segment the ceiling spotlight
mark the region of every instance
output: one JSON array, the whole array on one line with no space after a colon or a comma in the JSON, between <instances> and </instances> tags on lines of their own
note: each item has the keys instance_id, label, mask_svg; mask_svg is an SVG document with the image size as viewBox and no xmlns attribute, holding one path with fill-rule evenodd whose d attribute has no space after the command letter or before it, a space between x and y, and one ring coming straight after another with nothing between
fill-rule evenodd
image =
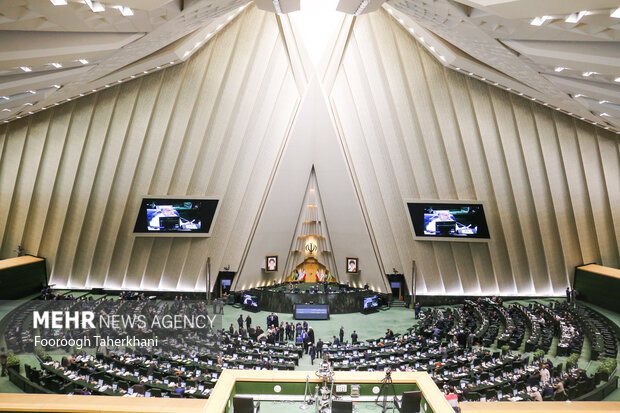
<instances>
[{"instance_id":1,"label":"ceiling spotlight","mask_svg":"<svg viewBox=\"0 0 620 413\"><path fill-rule=\"evenodd\" d=\"M9 100L9 97L5 96L0 96L1 99Z\"/></svg>"},{"instance_id":2,"label":"ceiling spotlight","mask_svg":"<svg viewBox=\"0 0 620 413\"><path fill-rule=\"evenodd\" d=\"M67 0L50 0L51 3L55 6L67 5Z\"/></svg>"},{"instance_id":3,"label":"ceiling spotlight","mask_svg":"<svg viewBox=\"0 0 620 413\"><path fill-rule=\"evenodd\" d=\"M33 70L29 67L25 66L20 66L20 69L24 71L25 72L30 72Z\"/></svg>"},{"instance_id":4,"label":"ceiling spotlight","mask_svg":"<svg viewBox=\"0 0 620 413\"><path fill-rule=\"evenodd\" d=\"M545 22L546 21L552 19L552 17L550 16L545 16L547 15L544 16L536 17L529 23L532 25L536 26L540 26L544 24Z\"/></svg>"},{"instance_id":5,"label":"ceiling spotlight","mask_svg":"<svg viewBox=\"0 0 620 413\"><path fill-rule=\"evenodd\" d=\"M51 63L49 64L55 68L62 68L62 65L59 63Z\"/></svg>"},{"instance_id":6,"label":"ceiling spotlight","mask_svg":"<svg viewBox=\"0 0 620 413\"><path fill-rule=\"evenodd\" d=\"M52 85L52 87L59 89L61 86L57 84L53 84L55 85Z\"/></svg>"},{"instance_id":7,"label":"ceiling spotlight","mask_svg":"<svg viewBox=\"0 0 620 413\"><path fill-rule=\"evenodd\" d=\"M617 77L613 80L616 82L620 82L620 77Z\"/></svg>"},{"instance_id":8,"label":"ceiling spotlight","mask_svg":"<svg viewBox=\"0 0 620 413\"><path fill-rule=\"evenodd\" d=\"M587 14L587 11L580 11L576 13L573 13L566 18L565 21L565 22L570 23L578 23L581 19L583 16Z\"/></svg>"},{"instance_id":9,"label":"ceiling spotlight","mask_svg":"<svg viewBox=\"0 0 620 413\"><path fill-rule=\"evenodd\" d=\"M77 61L83 64L84 64L84 65L89 63L88 60L84 59L78 59Z\"/></svg>"},{"instance_id":10,"label":"ceiling spotlight","mask_svg":"<svg viewBox=\"0 0 620 413\"><path fill-rule=\"evenodd\" d=\"M610 17L615 18L620 18L620 7L611 12Z\"/></svg>"},{"instance_id":11,"label":"ceiling spotlight","mask_svg":"<svg viewBox=\"0 0 620 413\"><path fill-rule=\"evenodd\" d=\"M598 74L598 72L590 71L586 71L588 72L583 72L582 76L584 77L588 77L594 74Z\"/></svg>"},{"instance_id":12,"label":"ceiling spotlight","mask_svg":"<svg viewBox=\"0 0 620 413\"><path fill-rule=\"evenodd\" d=\"M574 98L578 98L584 96L586 95L584 95L579 93L573 96Z\"/></svg>"},{"instance_id":13,"label":"ceiling spotlight","mask_svg":"<svg viewBox=\"0 0 620 413\"><path fill-rule=\"evenodd\" d=\"M105 7L100 3L98 1L88 0L84 0L84 1L89 7L93 12L101 12L105 11Z\"/></svg>"},{"instance_id":14,"label":"ceiling spotlight","mask_svg":"<svg viewBox=\"0 0 620 413\"><path fill-rule=\"evenodd\" d=\"M563 67L557 67L553 70L556 72L561 72L567 68Z\"/></svg>"},{"instance_id":15,"label":"ceiling spotlight","mask_svg":"<svg viewBox=\"0 0 620 413\"><path fill-rule=\"evenodd\" d=\"M10 112L11 110L7 108L2 109L3 112Z\"/></svg>"},{"instance_id":16,"label":"ceiling spotlight","mask_svg":"<svg viewBox=\"0 0 620 413\"><path fill-rule=\"evenodd\" d=\"M28 102L23 105L25 106L31 106L34 104L30 102Z\"/></svg>"},{"instance_id":17,"label":"ceiling spotlight","mask_svg":"<svg viewBox=\"0 0 620 413\"><path fill-rule=\"evenodd\" d=\"M36 91L34 90L28 90L28 92L32 94L36 94Z\"/></svg>"},{"instance_id":18,"label":"ceiling spotlight","mask_svg":"<svg viewBox=\"0 0 620 413\"><path fill-rule=\"evenodd\" d=\"M611 103L607 100L602 100L598 102L600 104Z\"/></svg>"},{"instance_id":19,"label":"ceiling spotlight","mask_svg":"<svg viewBox=\"0 0 620 413\"><path fill-rule=\"evenodd\" d=\"M599 115L602 117L609 117L610 115L604 112Z\"/></svg>"},{"instance_id":20,"label":"ceiling spotlight","mask_svg":"<svg viewBox=\"0 0 620 413\"><path fill-rule=\"evenodd\" d=\"M278 14L282 14L282 11L281 6L279 0L273 0L272 2L276 13Z\"/></svg>"},{"instance_id":21,"label":"ceiling spotlight","mask_svg":"<svg viewBox=\"0 0 620 413\"><path fill-rule=\"evenodd\" d=\"M359 16L366 8L370 2L370 0L363 0L360 4L356 11L355 10L354 16Z\"/></svg>"},{"instance_id":22,"label":"ceiling spotlight","mask_svg":"<svg viewBox=\"0 0 620 413\"><path fill-rule=\"evenodd\" d=\"M112 8L114 8L120 11L121 14L126 17L129 16L133 16L134 14L131 8L123 6L118 5L116 6L112 6Z\"/></svg>"}]
</instances>

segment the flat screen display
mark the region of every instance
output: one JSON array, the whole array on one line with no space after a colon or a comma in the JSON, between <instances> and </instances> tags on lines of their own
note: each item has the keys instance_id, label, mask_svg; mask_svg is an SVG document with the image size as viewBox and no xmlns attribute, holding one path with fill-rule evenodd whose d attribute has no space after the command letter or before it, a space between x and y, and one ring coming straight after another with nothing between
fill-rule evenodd
<instances>
[{"instance_id":1,"label":"flat screen display","mask_svg":"<svg viewBox=\"0 0 620 413\"><path fill-rule=\"evenodd\" d=\"M205 236L210 232L211 226L218 204L218 200L208 199L190 199L186 198L182 199L160 198L143 198L134 229L134 233L145 234L201 234Z\"/></svg>"},{"instance_id":2,"label":"flat screen display","mask_svg":"<svg viewBox=\"0 0 620 413\"><path fill-rule=\"evenodd\" d=\"M444 239L487 239L490 237L483 206L482 204L466 203L420 202L408 202L407 205L416 236L422 238L431 239L435 238Z\"/></svg>"},{"instance_id":3,"label":"flat screen display","mask_svg":"<svg viewBox=\"0 0 620 413\"><path fill-rule=\"evenodd\" d=\"M243 305L246 307L251 307L258 308L258 302L257 297L249 294L244 294L243 297Z\"/></svg>"},{"instance_id":4,"label":"flat screen display","mask_svg":"<svg viewBox=\"0 0 620 413\"><path fill-rule=\"evenodd\" d=\"M294 319L311 319L315 320L324 319L329 319L329 305L309 304L299 304L294 306Z\"/></svg>"},{"instance_id":5,"label":"flat screen display","mask_svg":"<svg viewBox=\"0 0 620 413\"><path fill-rule=\"evenodd\" d=\"M363 308L364 310L378 307L379 304L377 295L373 295L375 296L365 297L363 300Z\"/></svg>"}]
</instances>

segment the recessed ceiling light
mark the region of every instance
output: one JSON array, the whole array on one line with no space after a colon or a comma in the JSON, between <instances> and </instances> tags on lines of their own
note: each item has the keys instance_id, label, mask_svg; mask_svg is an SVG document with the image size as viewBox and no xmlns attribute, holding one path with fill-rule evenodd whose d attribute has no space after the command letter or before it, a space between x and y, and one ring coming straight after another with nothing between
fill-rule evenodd
<instances>
[{"instance_id":1,"label":"recessed ceiling light","mask_svg":"<svg viewBox=\"0 0 620 413\"><path fill-rule=\"evenodd\" d=\"M546 16L535 17L530 23L532 25L536 26L540 26L546 22L544 21L550 20L552 16L548 16L544 15Z\"/></svg>"},{"instance_id":2,"label":"recessed ceiling light","mask_svg":"<svg viewBox=\"0 0 620 413\"><path fill-rule=\"evenodd\" d=\"M62 64L55 62L49 64L55 68L62 68Z\"/></svg>"},{"instance_id":3,"label":"recessed ceiling light","mask_svg":"<svg viewBox=\"0 0 620 413\"><path fill-rule=\"evenodd\" d=\"M66 101L71 101L72 99L71 98L67 98Z\"/></svg>"},{"instance_id":4,"label":"recessed ceiling light","mask_svg":"<svg viewBox=\"0 0 620 413\"><path fill-rule=\"evenodd\" d=\"M9 100L9 97L5 96L0 96L0 98L7 100Z\"/></svg>"},{"instance_id":5,"label":"recessed ceiling light","mask_svg":"<svg viewBox=\"0 0 620 413\"><path fill-rule=\"evenodd\" d=\"M105 11L105 7L100 3L98 1L88 0L84 0L84 1L90 8L93 12L101 12Z\"/></svg>"},{"instance_id":6,"label":"recessed ceiling light","mask_svg":"<svg viewBox=\"0 0 620 413\"><path fill-rule=\"evenodd\" d=\"M144 70L146 71L143 71L144 74L148 74L148 71Z\"/></svg>"},{"instance_id":7,"label":"recessed ceiling light","mask_svg":"<svg viewBox=\"0 0 620 413\"><path fill-rule=\"evenodd\" d=\"M190 51L187 51L185 52L183 57L187 57L190 53Z\"/></svg>"},{"instance_id":8,"label":"recessed ceiling light","mask_svg":"<svg viewBox=\"0 0 620 413\"><path fill-rule=\"evenodd\" d=\"M567 68L563 67L555 67L554 71L557 72L561 72Z\"/></svg>"},{"instance_id":9,"label":"recessed ceiling light","mask_svg":"<svg viewBox=\"0 0 620 413\"><path fill-rule=\"evenodd\" d=\"M409 30L413 35L415 32L413 28L409 28Z\"/></svg>"},{"instance_id":10,"label":"recessed ceiling light","mask_svg":"<svg viewBox=\"0 0 620 413\"><path fill-rule=\"evenodd\" d=\"M620 77L617 77L613 80L616 82L620 82Z\"/></svg>"},{"instance_id":11,"label":"recessed ceiling light","mask_svg":"<svg viewBox=\"0 0 620 413\"><path fill-rule=\"evenodd\" d=\"M84 59L78 59L77 61L83 64L87 64L89 63L88 60Z\"/></svg>"},{"instance_id":12,"label":"recessed ceiling light","mask_svg":"<svg viewBox=\"0 0 620 413\"><path fill-rule=\"evenodd\" d=\"M28 114L30 114L30 115L34 113L35 112L29 111Z\"/></svg>"},{"instance_id":13,"label":"recessed ceiling light","mask_svg":"<svg viewBox=\"0 0 620 413\"><path fill-rule=\"evenodd\" d=\"M122 83L122 80L118 80L117 83Z\"/></svg>"},{"instance_id":14,"label":"recessed ceiling light","mask_svg":"<svg viewBox=\"0 0 620 413\"><path fill-rule=\"evenodd\" d=\"M61 86L57 84L53 84L55 85L52 85L52 87L59 89Z\"/></svg>"},{"instance_id":15,"label":"recessed ceiling light","mask_svg":"<svg viewBox=\"0 0 620 413\"><path fill-rule=\"evenodd\" d=\"M419 37L419 41L423 43L425 42L424 37Z\"/></svg>"},{"instance_id":16,"label":"recessed ceiling light","mask_svg":"<svg viewBox=\"0 0 620 413\"><path fill-rule=\"evenodd\" d=\"M32 94L36 94L36 91L34 90L28 90L28 92Z\"/></svg>"},{"instance_id":17,"label":"recessed ceiling light","mask_svg":"<svg viewBox=\"0 0 620 413\"><path fill-rule=\"evenodd\" d=\"M34 104L30 102L28 102L23 105L25 106L31 106Z\"/></svg>"},{"instance_id":18,"label":"recessed ceiling light","mask_svg":"<svg viewBox=\"0 0 620 413\"><path fill-rule=\"evenodd\" d=\"M609 117L610 115L604 112L599 115L602 117Z\"/></svg>"},{"instance_id":19,"label":"recessed ceiling light","mask_svg":"<svg viewBox=\"0 0 620 413\"><path fill-rule=\"evenodd\" d=\"M233 19L234 18L234 14L230 14L232 15L228 16L227 20L229 21Z\"/></svg>"},{"instance_id":20,"label":"recessed ceiling light","mask_svg":"<svg viewBox=\"0 0 620 413\"><path fill-rule=\"evenodd\" d=\"M570 23L578 23L585 14L586 16L587 11L580 11L576 13L573 13L566 18L565 21L565 22Z\"/></svg>"},{"instance_id":21,"label":"recessed ceiling light","mask_svg":"<svg viewBox=\"0 0 620 413\"><path fill-rule=\"evenodd\" d=\"M443 55L439 55L439 58L443 61L445 62L446 60L444 56Z\"/></svg>"},{"instance_id":22,"label":"recessed ceiling light","mask_svg":"<svg viewBox=\"0 0 620 413\"><path fill-rule=\"evenodd\" d=\"M135 75L131 75L130 78L132 78L132 79L136 77Z\"/></svg>"},{"instance_id":23,"label":"recessed ceiling light","mask_svg":"<svg viewBox=\"0 0 620 413\"><path fill-rule=\"evenodd\" d=\"M134 14L131 8L119 5L115 6L112 6L112 8L114 8L120 11L121 14L126 17L129 16L133 16Z\"/></svg>"},{"instance_id":24,"label":"recessed ceiling light","mask_svg":"<svg viewBox=\"0 0 620 413\"><path fill-rule=\"evenodd\" d=\"M572 97L577 98L584 96L584 95L579 93L577 94L576 94Z\"/></svg>"},{"instance_id":25,"label":"recessed ceiling light","mask_svg":"<svg viewBox=\"0 0 620 413\"><path fill-rule=\"evenodd\" d=\"M157 66L156 69L161 69L161 66Z\"/></svg>"},{"instance_id":26,"label":"recessed ceiling light","mask_svg":"<svg viewBox=\"0 0 620 413\"><path fill-rule=\"evenodd\" d=\"M7 108L2 109L3 112L10 112L11 110Z\"/></svg>"},{"instance_id":27,"label":"recessed ceiling light","mask_svg":"<svg viewBox=\"0 0 620 413\"><path fill-rule=\"evenodd\" d=\"M111 86L108 84L106 84L105 87L108 88Z\"/></svg>"},{"instance_id":28,"label":"recessed ceiling light","mask_svg":"<svg viewBox=\"0 0 620 413\"><path fill-rule=\"evenodd\" d=\"M25 66L20 66L20 69L24 71L25 72L30 72L33 70L29 67Z\"/></svg>"},{"instance_id":29,"label":"recessed ceiling light","mask_svg":"<svg viewBox=\"0 0 620 413\"><path fill-rule=\"evenodd\" d=\"M610 17L616 18L620 18L620 7L611 12Z\"/></svg>"},{"instance_id":30,"label":"recessed ceiling light","mask_svg":"<svg viewBox=\"0 0 620 413\"><path fill-rule=\"evenodd\" d=\"M67 0L50 0L51 3L55 6L67 5Z\"/></svg>"},{"instance_id":31,"label":"recessed ceiling light","mask_svg":"<svg viewBox=\"0 0 620 413\"><path fill-rule=\"evenodd\" d=\"M600 104L611 103L607 100L602 100L598 102Z\"/></svg>"},{"instance_id":32,"label":"recessed ceiling light","mask_svg":"<svg viewBox=\"0 0 620 413\"><path fill-rule=\"evenodd\" d=\"M584 77L588 77L594 74L596 74L599 72L590 71L586 71L588 72L583 72L582 76Z\"/></svg>"},{"instance_id":33,"label":"recessed ceiling light","mask_svg":"<svg viewBox=\"0 0 620 413\"><path fill-rule=\"evenodd\" d=\"M86 96L82 93L80 93L79 96L81 97Z\"/></svg>"}]
</instances>

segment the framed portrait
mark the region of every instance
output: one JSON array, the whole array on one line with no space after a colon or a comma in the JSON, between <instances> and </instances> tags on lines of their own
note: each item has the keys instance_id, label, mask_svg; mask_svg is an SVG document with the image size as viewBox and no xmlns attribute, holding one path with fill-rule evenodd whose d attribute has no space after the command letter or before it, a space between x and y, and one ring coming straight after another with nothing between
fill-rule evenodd
<instances>
[{"instance_id":1,"label":"framed portrait","mask_svg":"<svg viewBox=\"0 0 620 413\"><path fill-rule=\"evenodd\" d=\"M347 257L346 260L346 273L358 273L359 271L358 258L356 257Z\"/></svg>"},{"instance_id":2,"label":"framed portrait","mask_svg":"<svg viewBox=\"0 0 620 413\"><path fill-rule=\"evenodd\" d=\"M278 256L276 255L272 255L270 256L266 256L266 260L265 269L266 272L277 272L278 270Z\"/></svg>"}]
</instances>

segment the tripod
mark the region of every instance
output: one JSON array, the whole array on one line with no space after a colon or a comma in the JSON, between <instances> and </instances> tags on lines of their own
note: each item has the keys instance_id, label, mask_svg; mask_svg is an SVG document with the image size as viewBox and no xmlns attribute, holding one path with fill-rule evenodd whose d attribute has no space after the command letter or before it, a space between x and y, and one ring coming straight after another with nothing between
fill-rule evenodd
<instances>
[{"instance_id":1,"label":"tripod","mask_svg":"<svg viewBox=\"0 0 620 413\"><path fill-rule=\"evenodd\" d=\"M375 401L375 405L382 407L382 413L385 413L389 408L398 410L400 413L401 409L398 405L398 400L396 396L396 391L394 385L392 381L391 373L391 369L388 368L386 371L386 375L381 381L382 385ZM394 395L393 402L393 406L388 407L388 399L390 387ZM382 398L381 403L379 400Z\"/></svg>"}]
</instances>

